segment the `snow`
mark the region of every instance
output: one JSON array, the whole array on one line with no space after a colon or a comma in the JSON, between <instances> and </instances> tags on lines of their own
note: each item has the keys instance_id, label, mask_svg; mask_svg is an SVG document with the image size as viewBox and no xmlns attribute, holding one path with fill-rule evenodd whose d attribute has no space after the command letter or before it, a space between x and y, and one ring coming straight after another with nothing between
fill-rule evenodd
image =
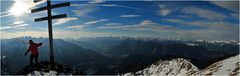
<instances>
[{"instance_id":1,"label":"snow","mask_svg":"<svg viewBox=\"0 0 240 76\"><path fill-rule=\"evenodd\" d=\"M184 59L178 58L180 59L174 59L170 61L162 61L164 62L159 61L159 63L151 65L151 66L135 73L137 75L188 75L192 73L194 73L198 71L198 68L194 66L188 61ZM128 73L126 74L124 75L126 76L133 75L133 73Z\"/></svg>"},{"instance_id":2,"label":"snow","mask_svg":"<svg viewBox=\"0 0 240 76\"><path fill-rule=\"evenodd\" d=\"M238 54L237 56L231 57L221 61L217 62L202 70L200 70L188 61L184 59L180 58L171 60L172 61L160 61L156 63L158 64L153 64L150 66L144 69L134 73L127 73L123 75L126 76L143 75L177 75L195 75L199 76L214 75L228 75L239 76L239 74L240 61L239 61L240 59Z\"/></svg>"},{"instance_id":3,"label":"snow","mask_svg":"<svg viewBox=\"0 0 240 76\"><path fill-rule=\"evenodd\" d=\"M1 60L2 59L6 58L6 56L1 56Z\"/></svg>"},{"instance_id":4,"label":"snow","mask_svg":"<svg viewBox=\"0 0 240 76\"><path fill-rule=\"evenodd\" d=\"M226 59L222 61L220 61L216 63L213 64L202 71L201 71L200 75L205 75L209 74L216 75L230 75L235 74L239 75L239 64L240 66L239 59L239 55L237 55L237 56Z\"/></svg>"},{"instance_id":5,"label":"snow","mask_svg":"<svg viewBox=\"0 0 240 76\"><path fill-rule=\"evenodd\" d=\"M185 43L186 45L191 46L198 46L200 44L189 43Z\"/></svg>"},{"instance_id":6,"label":"snow","mask_svg":"<svg viewBox=\"0 0 240 76\"><path fill-rule=\"evenodd\" d=\"M33 71L33 72L28 74L28 76L32 76L30 75L37 76L42 76L40 75L48 76L57 75L57 72L55 71L44 72L42 71Z\"/></svg>"},{"instance_id":7,"label":"snow","mask_svg":"<svg viewBox=\"0 0 240 76\"><path fill-rule=\"evenodd\" d=\"M222 74L220 75L225 74L229 74L228 71L231 71L235 69L232 69L236 67L236 62L237 64L238 59L234 58L232 58L227 60L223 62L222 61L222 65L225 65L218 69L220 70L214 73L216 74ZM225 71L225 69L226 69L226 70Z\"/></svg>"}]
</instances>

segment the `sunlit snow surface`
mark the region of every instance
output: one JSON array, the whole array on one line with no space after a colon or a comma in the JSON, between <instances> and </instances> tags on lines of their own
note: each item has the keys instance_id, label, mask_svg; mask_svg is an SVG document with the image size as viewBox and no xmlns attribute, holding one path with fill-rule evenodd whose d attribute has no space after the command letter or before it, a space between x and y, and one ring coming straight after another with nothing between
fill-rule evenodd
<instances>
[{"instance_id":1,"label":"sunlit snow surface","mask_svg":"<svg viewBox=\"0 0 240 76\"><path fill-rule=\"evenodd\" d=\"M42 71L34 71L30 73L29 72L28 76L33 76L31 75L36 76L42 76L40 75L48 76L57 75L57 72L55 71L44 72Z\"/></svg>"},{"instance_id":2,"label":"sunlit snow surface","mask_svg":"<svg viewBox=\"0 0 240 76\"><path fill-rule=\"evenodd\" d=\"M209 75L234 75L239 76L239 70L240 62L239 55L233 57L231 57L221 61L217 62L202 70L200 70L188 61L184 59L178 58L180 59L174 59L170 61L162 61L164 62L159 61L157 64L153 64L150 66L144 69L134 73L130 73L124 74L125 76L140 75L198 75L202 76Z\"/></svg>"},{"instance_id":3,"label":"sunlit snow surface","mask_svg":"<svg viewBox=\"0 0 240 76\"><path fill-rule=\"evenodd\" d=\"M197 67L196 67L188 61L184 59L180 58L178 59L174 59L170 61L165 61L161 62L160 60L157 64L154 64L149 67L135 73L135 75L190 75L197 72L198 71L199 71ZM127 74L126 75L126 76L130 75L134 75L130 73L129 73Z\"/></svg>"},{"instance_id":4,"label":"sunlit snow surface","mask_svg":"<svg viewBox=\"0 0 240 76\"><path fill-rule=\"evenodd\" d=\"M234 57L231 57L222 61L217 62L211 65L199 73L201 75L235 75L239 76L239 71L240 63L239 59L240 61L239 55L238 55Z\"/></svg>"}]
</instances>

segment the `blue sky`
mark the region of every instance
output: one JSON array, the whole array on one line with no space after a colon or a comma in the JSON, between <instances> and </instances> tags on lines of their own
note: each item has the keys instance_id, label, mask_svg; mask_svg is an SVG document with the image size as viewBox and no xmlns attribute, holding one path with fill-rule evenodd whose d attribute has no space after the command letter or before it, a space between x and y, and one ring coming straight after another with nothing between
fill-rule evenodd
<instances>
[{"instance_id":1,"label":"blue sky","mask_svg":"<svg viewBox=\"0 0 240 76\"><path fill-rule=\"evenodd\" d=\"M66 13L68 17L61 19L53 20L53 26L54 38L68 38L89 37L116 36L146 37L174 38L183 39L189 39L193 40L198 39L221 40L238 40L239 36L239 8L238 1L155 1L151 0L143 1L134 1L94 0L90 1L70 0L71 6L67 7L60 8L54 9L52 13L53 15ZM46 16L47 11L43 11L38 13L29 13L29 10L33 8L45 6L46 5L45 1L37 3L33 3L32 0L1 0L1 29L1 38L10 38L26 36L39 37L48 37L47 22L34 22L34 18ZM53 4L65 2L61 0L54 0Z\"/></svg>"}]
</instances>

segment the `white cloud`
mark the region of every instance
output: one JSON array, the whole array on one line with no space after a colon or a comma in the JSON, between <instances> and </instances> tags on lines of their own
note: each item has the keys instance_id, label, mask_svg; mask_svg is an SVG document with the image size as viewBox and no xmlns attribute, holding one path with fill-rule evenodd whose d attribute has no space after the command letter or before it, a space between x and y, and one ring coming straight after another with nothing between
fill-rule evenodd
<instances>
[{"instance_id":1,"label":"white cloud","mask_svg":"<svg viewBox=\"0 0 240 76\"><path fill-rule=\"evenodd\" d=\"M89 32L81 31L73 31L61 30L55 29L53 32L54 38L72 38L87 37L99 37L110 36L114 35L114 34L106 32L93 32L87 31ZM48 31L46 30L26 30L28 31L12 32L1 31L1 39L5 39L19 37L29 36L34 37L46 37L47 39L48 35Z\"/></svg>"},{"instance_id":2,"label":"white cloud","mask_svg":"<svg viewBox=\"0 0 240 76\"><path fill-rule=\"evenodd\" d=\"M11 16L13 14L10 13L6 13L8 14L2 14L1 13L0 18L5 17Z\"/></svg>"},{"instance_id":3,"label":"white cloud","mask_svg":"<svg viewBox=\"0 0 240 76\"><path fill-rule=\"evenodd\" d=\"M89 9L93 10L94 9L94 11L91 12L96 12L98 9L97 7L102 6L102 7L121 7L121 8L133 9L133 10L140 10L143 11L142 9L139 8L136 8L136 7L125 6L125 5L118 5L118 4L71 4L71 6L78 7L80 10L85 12L85 11L89 11ZM77 12L76 14L78 13L81 13L81 12ZM90 13L92 13L90 12Z\"/></svg>"},{"instance_id":4,"label":"white cloud","mask_svg":"<svg viewBox=\"0 0 240 76\"><path fill-rule=\"evenodd\" d=\"M31 0L14 0L14 3L8 12L10 14L4 16L17 15L18 15L22 13L30 13L30 9L32 9L34 7L47 1L48 0L42 0L39 2L35 3Z\"/></svg>"},{"instance_id":5,"label":"white cloud","mask_svg":"<svg viewBox=\"0 0 240 76\"><path fill-rule=\"evenodd\" d=\"M137 10L141 10L142 12L142 9L134 7L122 5L114 4L101 4L98 6L109 7L118 7L130 9Z\"/></svg>"},{"instance_id":6,"label":"white cloud","mask_svg":"<svg viewBox=\"0 0 240 76\"><path fill-rule=\"evenodd\" d=\"M76 15L80 17L88 17L88 18L91 18L92 16L88 14L91 14L98 11L99 10L99 7L98 8L96 4L74 4L73 6L76 6L78 8L78 10L72 10ZM72 5L71 6L72 6Z\"/></svg>"},{"instance_id":7,"label":"white cloud","mask_svg":"<svg viewBox=\"0 0 240 76\"><path fill-rule=\"evenodd\" d=\"M96 11L97 10L91 9L82 9L80 10L73 10L74 13L78 16L89 16L87 15Z\"/></svg>"},{"instance_id":8,"label":"white cloud","mask_svg":"<svg viewBox=\"0 0 240 76\"><path fill-rule=\"evenodd\" d=\"M220 7L230 10L235 12L239 12L239 1L212 1L210 2Z\"/></svg>"},{"instance_id":9,"label":"white cloud","mask_svg":"<svg viewBox=\"0 0 240 76\"><path fill-rule=\"evenodd\" d=\"M129 17L140 17L140 15L121 15L120 17L128 18Z\"/></svg>"},{"instance_id":10,"label":"white cloud","mask_svg":"<svg viewBox=\"0 0 240 76\"><path fill-rule=\"evenodd\" d=\"M0 12L0 15L4 14L8 14L10 12L6 11L4 12Z\"/></svg>"},{"instance_id":11,"label":"white cloud","mask_svg":"<svg viewBox=\"0 0 240 76\"><path fill-rule=\"evenodd\" d=\"M13 0L14 2L12 6L9 10L9 11L2 12L1 11L0 18L5 17L11 16L15 14L14 13L16 14L15 10L16 11L22 11L17 13L30 13L30 9L31 9L36 6L41 4L47 1L48 0L43 0L39 2L35 3L31 0ZM19 5L20 7L23 9L19 9ZM24 7L26 8L23 8Z\"/></svg>"},{"instance_id":12,"label":"white cloud","mask_svg":"<svg viewBox=\"0 0 240 76\"><path fill-rule=\"evenodd\" d=\"M169 7L168 9L165 5L159 5L160 10L158 11L158 15L163 16L163 17L168 15L172 13L172 11Z\"/></svg>"},{"instance_id":13,"label":"white cloud","mask_svg":"<svg viewBox=\"0 0 240 76\"><path fill-rule=\"evenodd\" d=\"M78 7L82 6L86 6L90 4L71 4L70 6Z\"/></svg>"},{"instance_id":14,"label":"white cloud","mask_svg":"<svg viewBox=\"0 0 240 76\"><path fill-rule=\"evenodd\" d=\"M105 0L92 0L88 3L101 3L105 2Z\"/></svg>"},{"instance_id":15,"label":"white cloud","mask_svg":"<svg viewBox=\"0 0 240 76\"><path fill-rule=\"evenodd\" d=\"M178 15L178 17L183 18L193 18L191 16L187 15Z\"/></svg>"},{"instance_id":16,"label":"white cloud","mask_svg":"<svg viewBox=\"0 0 240 76\"><path fill-rule=\"evenodd\" d=\"M104 25L109 26L119 25L123 25L120 23L108 23Z\"/></svg>"},{"instance_id":17,"label":"white cloud","mask_svg":"<svg viewBox=\"0 0 240 76\"><path fill-rule=\"evenodd\" d=\"M187 22L181 19L161 19L168 22L169 22L180 24L178 23L182 24Z\"/></svg>"},{"instance_id":18,"label":"white cloud","mask_svg":"<svg viewBox=\"0 0 240 76\"><path fill-rule=\"evenodd\" d=\"M17 26L17 24L21 24L25 21L16 21L12 24L16 24Z\"/></svg>"},{"instance_id":19,"label":"white cloud","mask_svg":"<svg viewBox=\"0 0 240 76\"><path fill-rule=\"evenodd\" d=\"M99 20L91 21L84 23L85 25L96 24L96 23L108 21L108 19L101 19Z\"/></svg>"},{"instance_id":20,"label":"white cloud","mask_svg":"<svg viewBox=\"0 0 240 76\"><path fill-rule=\"evenodd\" d=\"M133 30L143 30L154 31L163 30L174 29L176 28L165 25L163 25L150 21L152 20L143 20L143 21L137 24L129 25L124 25L118 24L110 25L110 24L103 26L97 28L100 29L118 29Z\"/></svg>"},{"instance_id":21,"label":"white cloud","mask_svg":"<svg viewBox=\"0 0 240 76\"><path fill-rule=\"evenodd\" d=\"M71 4L71 6L78 7L84 6L82 7L89 6L98 6L111 7L115 7L120 5L114 4Z\"/></svg>"},{"instance_id":22,"label":"white cloud","mask_svg":"<svg viewBox=\"0 0 240 76\"><path fill-rule=\"evenodd\" d=\"M230 22L216 21L211 22L201 21L193 21L191 22L187 22L186 24L190 26L195 26L204 27L210 30L214 30L218 31L222 30L220 31L226 31L230 32L234 31L238 31L237 28L238 28L238 24L228 23Z\"/></svg>"},{"instance_id":23,"label":"white cloud","mask_svg":"<svg viewBox=\"0 0 240 76\"><path fill-rule=\"evenodd\" d=\"M224 14L210 10L200 8L193 6L187 6L189 7L185 7L181 10L183 13L197 15L198 17L205 18L211 20L224 20L226 17Z\"/></svg>"},{"instance_id":24,"label":"white cloud","mask_svg":"<svg viewBox=\"0 0 240 76\"><path fill-rule=\"evenodd\" d=\"M143 21L135 27L140 28L144 28L142 29L147 28L153 30L164 30L162 29L166 30L171 29L175 29L172 27L164 25L159 25L161 24L153 22L150 20L145 20Z\"/></svg>"},{"instance_id":25,"label":"white cloud","mask_svg":"<svg viewBox=\"0 0 240 76\"><path fill-rule=\"evenodd\" d=\"M25 27L18 27L20 28L16 28L14 29L21 30L27 30L29 28Z\"/></svg>"},{"instance_id":26,"label":"white cloud","mask_svg":"<svg viewBox=\"0 0 240 76\"><path fill-rule=\"evenodd\" d=\"M108 19L101 19L99 20L91 21L84 23L82 24L84 25L80 25L68 26L65 28L74 29L78 29L82 30L88 28L86 27L93 26L90 24L95 24L101 22L108 21Z\"/></svg>"},{"instance_id":27,"label":"white cloud","mask_svg":"<svg viewBox=\"0 0 240 76\"><path fill-rule=\"evenodd\" d=\"M200 27L207 28L210 30L214 29L219 30L225 30L230 28L232 30L237 27L237 24L229 23L230 22L218 21L209 21L211 22L207 21L198 21L200 20L196 21L187 21L180 19L162 19L165 21L174 23L183 25L184 26L196 26Z\"/></svg>"},{"instance_id":28,"label":"white cloud","mask_svg":"<svg viewBox=\"0 0 240 76\"><path fill-rule=\"evenodd\" d=\"M120 5L114 4L104 4L100 6L111 7L116 7Z\"/></svg>"},{"instance_id":29,"label":"white cloud","mask_svg":"<svg viewBox=\"0 0 240 76\"><path fill-rule=\"evenodd\" d=\"M230 14L231 16L237 19L239 19L239 13L234 13Z\"/></svg>"},{"instance_id":30,"label":"white cloud","mask_svg":"<svg viewBox=\"0 0 240 76\"><path fill-rule=\"evenodd\" d=\"M239 33L239 29L238 24L231 23L222 21L209 21L211 22L207 21L187 21L180 19L164 19L164 21L166 21L174 23L179 24L186 27L192 26L196 26L204 29L200 29L184 30L176 30L174 31L179 31L177 32L184 34L182 35L186 34L190 34L191 36L191 38L195 38L210 39L214 40L215 37L215 41L217 39L223 40L227 39L227 40L231 39L235 40L238 39Z\"/></svg>"},{"instance_id":31,"label":"white cloud","mask_svg":"<svg viewBox=\"0 0 240 76\"><path fill-rule=\"evenodd\" d=\"M129 26L126 25L123 25L119 23L110 23L108 24L107 24L103 26L97 27L97 29L121 29Z\"/></svg>"},{"instance_id":32,"label":"white cloud","mask_svg":"<svg viewBox=\"0 0 240 76\"><path fill-rule=\"evenodd\" d=\"M9 29L17 28L22 27L28 26L30 24L20 24L18 25L10 26L0 27L0 30Z\"/></svg>"},{"instance_id":33,"label":"white cloud","mask_svg":"<svg viewBox=\"0 0 240 76\"><path fill-rule=\"evenodd\" d=\"M68 17L70 18L65 18L57 19L55 23L52 24L54 25L60 25L71 21L78 20L78 18L72 17Z\"/></svg>"},{"instance_id":34,"label":"white cloud","mask_svg":"<svg viewBox=\"0 0 240 76\"><path fill-rule=\"evenodd\" d=\"M119 28L120 28L124 26L120 23L108 23L103 26L97 27L97 29L106 29Z\"/></svg>"},{"instance_id":35,"label":"white cloud","mask_svg":"<svg viewBox=\"0 0 240 76\"><path fill-rule=\"evenodd\" d=\"M73 26L68 26L65 28L76 29L80 29L80 30L84 29L89 26L91 25L75 25Z\"/></svg>"},{"instance_id":36,"label":"white cloud","mask_svg":"<svg viewBox=\"0 0 240 76\"><path fill-rule=\"evenodd\" d=\"M212 22L206 21L187 21L179 19L164 19L164 21L175 23L180 25L184 27L199 27L201 28L191 29L182 29L177 27L165 25L162 25L158 23L154 22L150 20L144 20L141 22L136 24L130 25L125 25L118 23L113 23L105 24L105 26L101 26L96 28L99 29L105 29L103 30L110 29L119 29L124 31L125 30L129 31L127 32L133 34L133 36L137 35L148 36L155 36L163 38L171 38L190 39L199 39L218 40L237 40L239 35L239 29L238 24L231 23L222 21L210 21ZM136 34L136 33L140 33L141 34ZM144 35L141 33L145 33ZM146 33L149 32L150 30L150 33Z\"/></svg>"}]
</instances>

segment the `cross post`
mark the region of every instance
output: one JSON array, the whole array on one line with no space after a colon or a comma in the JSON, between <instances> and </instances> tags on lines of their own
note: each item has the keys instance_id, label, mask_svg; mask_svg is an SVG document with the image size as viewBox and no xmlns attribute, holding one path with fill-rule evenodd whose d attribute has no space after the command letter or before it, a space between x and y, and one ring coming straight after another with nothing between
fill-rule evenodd
<instances>
[{"instance_id":1,"label":"cross post","mask_svg":"<svg viewBox=\"0 0 240 76\"><path fill-rule=\"evenodd\" d=\"M31 13L33 13L41 11L47 10L47 15L49 16L45 17L37 18L36 17L35 22L43 21L47 20L48 22L48 28L49 38L49 42L50 58L50 65L51 69L54 69L55 64L54 57L53 41L52 26L52 19L65 18L68 16L65 14L56 15L52 16L52 9L66 6L70 6L70 2L55 4L56 5L51 5L51 1L49 0L47 0L47 6L34 9L31 10ZM34 0L34 2L38 2L42 0Z\"/></svg>"},{"instance_id":2,"label":"cross post","mask_svg":"<svg viewBox=\"0 0 240 76\"><path fill-rule=\"evenodd\" d=\"M51 1L49 0L47 2L47 6L48 20L48 25L49 37L49 41L50 47L49 45L50 49L50 66L53 67L54 67L54 55L53 46L53 42L52 29L52 21L51 16L52 18L51 9Z\"/></svg>"}]
</instances>

